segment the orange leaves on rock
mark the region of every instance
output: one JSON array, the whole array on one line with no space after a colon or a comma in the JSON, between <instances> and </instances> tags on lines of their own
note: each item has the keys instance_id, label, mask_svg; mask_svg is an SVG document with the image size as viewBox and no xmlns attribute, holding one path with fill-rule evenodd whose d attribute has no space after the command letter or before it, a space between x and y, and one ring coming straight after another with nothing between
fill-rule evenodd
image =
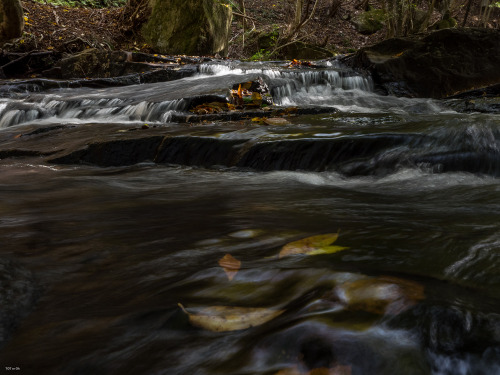
<instances>
[{"instance_id":1,"label":"orange leaves on rock","mask_svg":"<svg viewBox=\"0 0 500 375\"><path fill-rule=\"evenodd\" d=\"M295 255L299 254L310 255L329 254L338 252L349 248L346 247L336 246L330 246L338 239L339 233L335 233L323 234L309 237L286 244L281 250L278 256L280 258L291 255Z\"/></svg>"},{"instance_id":2,"label":"orange leaves on rock","mask_svg":"<svg viewBox=\"0 0 500 375\"><path fill-rule=\"evenodd\" d=\"M231 281L235 276L241 267L241 261L238 260L231 255L230 254L226 254L225 256L218 261L219 266L223 268L229 280Z\"/></svg>"},{"instance_id":3,"label":"orange leaves on rock","mask_svg":"<svg viewBox=\"0 0 500 375\"><path fill-rule=\"evenodd\" d=\"M289 67L294 67L301 66L310 67L314 65L309 61L302 61L294 59L293 59L290 64Z\"/></svg>"},{"instance_id":4,"label":"orange leaves on rock","mask_svg":"<svg viewBox=\"0 0 500 375\"><path fill-rule=\"evenodd\" d=\"M217 113L228 111L235 110L235 108L233 104L224 102L212 102L208 103L205 103L197 106L191 109L189 111L198 115L212 114Z\"/></svg>"}]
</instances>

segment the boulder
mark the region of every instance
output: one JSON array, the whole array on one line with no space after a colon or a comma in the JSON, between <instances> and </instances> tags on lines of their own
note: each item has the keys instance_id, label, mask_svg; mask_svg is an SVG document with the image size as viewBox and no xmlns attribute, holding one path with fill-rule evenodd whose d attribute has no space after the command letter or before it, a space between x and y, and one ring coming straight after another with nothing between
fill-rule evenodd
<instances>
[{"instance_id":1,"label":"boulder","mask_svg":"<svg viewBox=\"0 0 500 375\"><path fill-rule=\"evenodd\" d=\"M21 4L19 0L0 0L0 45L12 39L20 37L23 33L24 25L23 12Z\"/></svg>"},{"instance_id":2,"label":"boulder","mask_svg":"<svg viewBox=\"0 0 500 375\"><path fill-rule=\"evenodd\" d=\"M369 11L361 13L353 18L352 22L359 33L366 35L370 35L375 33L383 28L385 24L386 14L383 10L379 9L374 9Z\"/></svg>"},{"instance_id":3,"label":"boulder","mask_svg":"<svg viewBox=\"0 0 500 375\"><path fill-rule=\"evenodd\" d=\"M213 0L171 0L167 1L161 0L150 0L151 13L141 30L144 40L160 53L167 54L208 55L226 55L228 46L230 29L232 17L232 9L221 1Z\"/></svg>"},{"instance_id":4,"label":"boulder","mask_svg":"<svg viewBox=\"0 0 500 375\"><path fill-rule=\"evenodd\" d=\"M441 98L478 88L500 83L500 30L476 29L446 29L432 32L424 36L418 36L403 38L394 38L386 40L373 46L361 49L351 58L346 60L354 68L370 72L376 84L385 89L387 93L396 95Z\"/></svg>"}]
</instances>

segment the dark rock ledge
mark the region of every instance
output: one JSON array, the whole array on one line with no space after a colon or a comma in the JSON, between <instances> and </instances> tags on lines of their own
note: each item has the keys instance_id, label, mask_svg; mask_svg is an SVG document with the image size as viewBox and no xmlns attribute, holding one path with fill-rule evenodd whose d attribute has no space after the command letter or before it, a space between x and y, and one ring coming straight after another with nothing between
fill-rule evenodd
<instances>
[{"instance_id":1,"label":"dark rock ledge","mask_svg":"<svg viewBox=\"0 0 500 375\"><path fill-rule=\"evenodd\" d=\"M500 84L500 30L478 29L445 29L425 35L418 35L406 38L397 38L389 39L370 47L363 48L354 55L345 59L346 63L356 69L365 71L372 75L375 82L389 94L408 96L443 98L479 88Z\"/></svg>"}]
</instances>

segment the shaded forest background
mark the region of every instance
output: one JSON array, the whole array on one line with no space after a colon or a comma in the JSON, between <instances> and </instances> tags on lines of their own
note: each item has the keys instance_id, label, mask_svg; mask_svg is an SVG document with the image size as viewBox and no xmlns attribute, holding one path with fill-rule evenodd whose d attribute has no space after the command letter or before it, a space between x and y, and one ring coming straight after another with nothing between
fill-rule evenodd
<instances>
[{"instance_id":1,"label":"shaded forest background","mask_svg":"<svg viewBox=\"0 0 500 375\"><path fill-rule=\"evenodd\" d=\"M364 46L373 44L388 37L422 32L447 27L474 27L499 28L500 2L488 0L260 0L236 0L228 5L233 8L233 18L228 57L242 59L261 59L279 57L283 46L296 41L301 41L335 53L350 53ZM142 40L139 29L142 15L127 8L125 0L47 0L33 1L22 1L25 25L23 36L2 46L5 51L18 51L51 50L72 53L91 48L114 50L119 49L152 53L158 52ZM383 11L383 15L378 19L373 15L370 20L380 24L378 30L360 30L359 17L373 10Z\"/></svg>"}]
</instances>

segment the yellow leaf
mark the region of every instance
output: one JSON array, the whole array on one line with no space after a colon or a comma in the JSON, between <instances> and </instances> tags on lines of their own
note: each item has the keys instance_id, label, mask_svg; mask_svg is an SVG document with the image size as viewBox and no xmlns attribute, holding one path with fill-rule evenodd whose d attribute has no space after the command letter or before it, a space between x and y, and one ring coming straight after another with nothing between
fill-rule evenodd
<instances>
[{"instance_id":1,"label":"yellow leaf","mask_svg":"<svg viewBox=\"0 0 500 375\"><path fill-rule=\"evenodd\" d=\"M232 280L239 270L241 266L241 261L238 260L231 255L230 254L226 254L225 256L218 261L219 266L223 268L227 276L230 281Z\"/></svg>"},{"instance_id":2,"label":"yellow leaf","mask_svg":"<svg viewBox=\"0 0 500 375\"><path fill-rule=\"evenodd\" d=\"M347 247L331 246L338 238L339 232L333 233L312 236L286 244L281 250L278 256L280 258L290 255L303 254L309 255L328 254L347 249Z\"/></svg>"},{"instance_id":3,"label":"yellow leaf","mask_svg":"<svg viewBox=\"0 0 500 375\"><path fill-rule=\"evenodd\" d=\"M324 246L326 247L319 248L311 251L306 254L308 255L312 255L327 254L331 254L342 251L343 250L348 249L348 247L336 246Z\"/></svg>"},{"instance_id":4,"label":"yellow leaf","mask_svg":"<svg viewBox=\"0 0 500 375\"><path fill-rule=\"evenodd\" d=\"M265 308L251 308L241 307L219 306L215 306L198 309L189 309L195 312L190 312L185 309L183 305L179 303L178 306L188 315L190 323L195 326L216 332L223 332L241 330L260 325L265 323L275 318L284 312L284 310L276 310Z\"/></svg>"},{"instance_id":5,"label":"yellow leaf","mask_svg":"<svg viewBox=\"0 0 500 375\"><path fill-rule=\"evenodd\" d=\"M255 117L250 120L253 122L259 122L263 121L263 118L259 117Z\"/></svg>"},{"instance_id":6,"label":"yellow leaf","mask_svg":"<svg viewBox=\"0 0 500 375\"><path fill-rule=\"evenodd\" d=\"M261 105L263 100L261 94L257 92L252 92L252 97L251 97L253 104L260 106Z\"/></svg>"},{"instance_id":7,"label":"yellow leaf","mask_svg":"<svg viewBox=\"0 0 500 375\"><path fill-rule=\"evenodd\" d=\"M26 16L24 16L24 20L27 21L28 21L28 17Z\"/></svg>"},{"instance_id":8,"label":"yellow leaf","mask_svg":"<svg viewBox=\"0 0 500 375\"><path fill-rule=\"evenodd\" d=\"M240 86L243 88L241 89L249 90L251 87L253 82L252 81L248 81L248 82L241 83Z\"/></svg>"}]
</instances>

